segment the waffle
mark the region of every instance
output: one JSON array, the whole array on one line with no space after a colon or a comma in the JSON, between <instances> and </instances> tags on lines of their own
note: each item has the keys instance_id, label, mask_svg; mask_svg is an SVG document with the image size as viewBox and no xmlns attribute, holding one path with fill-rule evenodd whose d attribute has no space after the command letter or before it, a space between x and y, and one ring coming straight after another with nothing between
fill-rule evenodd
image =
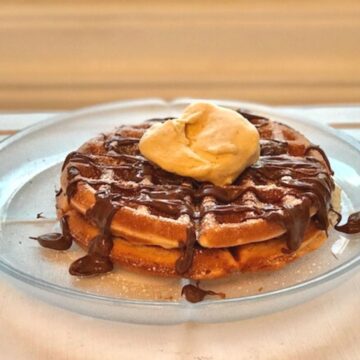
<instances>
[{"instance_id":1,"label":"waffle","mask_svg":"<svg viewBox=\"0 0 360 360\"><path fill-rule=\"evenodd\" d=\"M261 138L261 155L259 161L244 172L232 185L221 188L210 184L168 173L145 159L139 152L138 143L144 132L156 121L163 121L167 119L155 119L135 126L123 126L110 133L104 134L88 141L75 152L70 153L64 163L61 176L61 189L57 197L58 217L66 218L72 237L84 248L96 253L101 253L101 259L109 255L113 261L131 269L167 276L182 276L193 279L209 279L221 277L237 271L275 270L319 247L325 240L329 224L328 217L334 185L328 160L320 148L311 144L304 136L288 126L239 110L239 112L257 127ZM95 249L100 239L107 244L107 253Z\"/></svg>"}]
</instances>

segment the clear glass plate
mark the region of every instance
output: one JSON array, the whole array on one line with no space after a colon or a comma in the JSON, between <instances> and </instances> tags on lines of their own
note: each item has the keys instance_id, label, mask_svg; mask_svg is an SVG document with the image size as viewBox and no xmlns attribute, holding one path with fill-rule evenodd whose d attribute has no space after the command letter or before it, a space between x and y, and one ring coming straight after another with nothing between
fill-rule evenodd
<instances>
[{"instance_id":1,"label":"clear glass plate","mask_svg":"<svg viewBox=\"0 0 360 360\"><path fill-rule=\"evenodd\" d=\"M135 274L118 268L112 273L96 278L77 278L69 275L68 268L72 261L82 255L82 251L74 245L69 251L60 252L42 248L28 237L52 231L59 226L55 218L54 195L59 183L60 167L65 155L96 134L110 130L121 124L139 122L154 117L177 116L192 99L179 99L169 102L159 99L147 99L98 106L70 113L29 128L0 143L0 269L28 292L50 303L84 314L108 319L140 323L161 323L168 324L189 321L210 322L235 320L275 311L297 304L329 289L345 279L360 263L360 236L353 236L341 254L335 257L330 249L343 235L330 230L329 239L322 248L278 271L252 274L238 274L222 280L202 282L202 287L226 293L227 298L223 300L210 299L196 304L189 303L180 297L181 288L186 281ZM320 144L328 154L335 172L336 182L342 187L342 212L346 215L355 209L360 209L360 152L358 143L333 130L303 119L286 117L278 113L273 109L259 105L235 102L214 100L219 104L233 108L243 108L286 123L302 132L316 144ZM40 211L47 219L35 219Z\"/></svg>"}]
</instances>

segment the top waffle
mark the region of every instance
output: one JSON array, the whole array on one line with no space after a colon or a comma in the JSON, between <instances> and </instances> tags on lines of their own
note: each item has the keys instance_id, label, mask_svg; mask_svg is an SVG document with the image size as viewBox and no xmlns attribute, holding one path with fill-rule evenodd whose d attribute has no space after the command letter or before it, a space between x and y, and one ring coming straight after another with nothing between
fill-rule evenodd
<instances>
[{"instance_id":1,"label":"top waffle","mask_svg":"<svg viewBox=\"0 0 360 360\"><path fill-rule=\"evenodd\" d=\"M139 152L138 143L145 130L155 121L163 121L167 119L154 119L139 125L121 127L112 133L104 134L86 143L77 151L69 154L64 163L61 180L62 188L70 205L96 226L104 229L109 219L105 217L107 200L113 210L108 226L113 236L120 236L135 244L160 246L164 248L181 248L183 253L178 265L178 273L185 272L191 262L191 253L196 243L205 248L223 248L264 241L285 235L289 251L297 250L303 240L306 229L311 221L321 230L327 230L331 195L334 188L329 164L322 150L311 144L304 136L287 126L261 117L242 112L240 113L257 127L261 138L261 156L258 162L249 168L230 186L218 187L209 183L202 183L164 171L144 158Z\"/></svg>"}]
</instances>

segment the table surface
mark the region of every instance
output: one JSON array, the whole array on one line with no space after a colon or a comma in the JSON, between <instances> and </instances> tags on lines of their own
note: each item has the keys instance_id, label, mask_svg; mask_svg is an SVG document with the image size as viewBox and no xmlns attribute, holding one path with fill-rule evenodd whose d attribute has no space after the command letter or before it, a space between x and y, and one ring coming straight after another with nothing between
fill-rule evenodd
<instances>
[{"instance_id":1,"label":"table surface","mask_svg":"<svg viewBox=\"0 0 360 360\"><path fill-rule=\"evenodd\" d=\"M360 359L360 313L359 309L360 287L360 272L357 272L353 277L333 290L305 303L281 312L237 322L216 324L195 324L191 323L169 326L149 326L120 323L90 318L57 308L30 297L17 289L8 278L0 277L0 359L69 359L73 360L82 359L185 359L202 360L225 359L320 359ZM319 105L308 107L278 107L283 113L305 116L315 121L324 123L346 132L360 140L360 105L334 106ZM45 113L0 113L0 140L18 131L24 127L43 121L59 113L53 112Z\"/></svg>"}]
</instances>

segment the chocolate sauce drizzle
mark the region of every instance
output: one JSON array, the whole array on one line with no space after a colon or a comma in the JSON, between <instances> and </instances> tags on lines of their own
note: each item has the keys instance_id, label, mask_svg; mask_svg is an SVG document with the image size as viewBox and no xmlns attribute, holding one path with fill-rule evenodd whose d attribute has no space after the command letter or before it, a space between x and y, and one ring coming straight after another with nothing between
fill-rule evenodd
<instances>
[{"instance_id":1,"label":"chocolate sauce drizzle","mask_svg":"<svg viewBox=\"0 0 360 360\"><path fill-rule=\"evenodd\" d=\"M209 295L212 296L217 296L223 299L226 297L224 293L219 292L215 292L211 290L206 290L199 287L199 283L198 281L195 285L191 284L186 284L188 285L183 286L181 293L182 296L185 296L186 300L192 303L195 303L203 301L205 297Z\"/></svg>"},{"instance_id":2,"label":"chocolate sauce drizzle","mask_svg":"<svg viewBox=\"0 0 360 360\"><path fill-rule=\"evenodd\" d=\"M178 258L176 262L175 267L177 274L182 275L186 273L190 268L192 264L193 258L194 247L197 239L196 232L194 226L189 226L187 230L187 241L182 250L182 255Z\"/></svg>"},{"instance_id":3,"label":"chocolate sauce drizzle","mask_svg":"<svg viewBox=\"0 0 360 360\"><path fill-rule=\"evenodd\" d=\"M331 165L328 158L325 153L323 149L322 149L317 145L312 144L306 148L305 155L308 155L311 151L315 151L319 152L325 162L327 167L332 175L334 175L334 171L332 170Z\"/></svg>"},{"instance_id":4,"label":"chocolate sauce drizzle","mask_svg":"<svg viewBox=\"0 0 360 360\"><path fill-rule=\"evenodd\" d=\"M185 215L190 219L187 231L187 240L182 249L182 254L176 262L176 272L180 275L186 275L192 264L200 223L204 216L211 213L221 223L223 216L229 214L238 222L254 219L262 219L278 223L286 229L287 247L284 251L294 251L299 248L303 239L305 230L310 220L312 207L317 210L314 216L317 225L320 229L327 230L331 196L334 186L330 164L324 152L317 146L311 145L304 149L302 156L293 156L289 154L289 142L270 139L266 137L268 119L239 110L241 114L256 126L261 136L261 156L258 162L250 167L235 180L234 185L219 187L209 183L200 183L194 180L166 172L150 162L141 155L138 149L139 137L124 137L121 127L114 135L103 135L103 150L95 154L88 154L76 151L71 153L66 157L62 169L67 171L68 181L66 192L69 199L75 195L79 183L89 184L97 191L95 205L87 212L86 217L102 231L91 241L88 254L71 265L70 274L86 276L111 271L113 267L110 255L113 244L110 231L111 222L117 210L124 206L136 208L140 205L146 205L154 214L174 218ZM341 231L360 231L360 214L351 215L347 224L335 227ZM182 293L191 293L195 300L206 294L213 294L189 285ZM241 199L249 193L254 194L261 204L245 204ZM202 200L207 197L212 197L214 201L210 204L204 204ZM321 155L322 161L313 156L313 150ZM275 189L260 186L270 184L277 185ZM295 201L285 202L287 196L291 196ZM111 171L112 177L102 176ZM162 120L153 118L153 122Z\"/></svg>"},{"instance_id":5,"label":"chocolate sauce drizzle","mask_svg":"<svg viewBox=\"0 0 360 360\"><path fill-rule=\"evenodd\" d=\"M110 258L110 256L113 245L110 228L113 217L117 209L113 204L111 200L111 195L106 191L99 191L96 195L96 201L94 206L86 212L86 217L92 221L100 228L101 232L91 240L87 255L77 260L71 264L69 271L71 275L82 276L89 276L108 272L113 270L113 264Z\"/></svg>"}]
</instances>

